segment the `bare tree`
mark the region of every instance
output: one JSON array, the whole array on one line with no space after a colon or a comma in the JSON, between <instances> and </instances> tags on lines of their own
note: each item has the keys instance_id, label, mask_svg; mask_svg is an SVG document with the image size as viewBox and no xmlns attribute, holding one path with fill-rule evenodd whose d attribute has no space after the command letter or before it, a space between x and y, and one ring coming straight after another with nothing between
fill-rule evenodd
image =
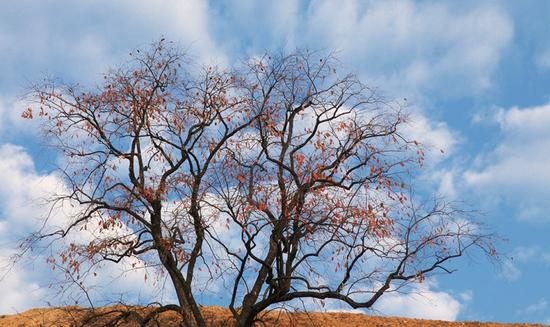
<instances>
[{"instance_id":1,"label":"bare tree","mask_svg":"<svg viewBox=\"0 0 550 327\"><path fill-rule=\"evenodd\" d=\"M132 257L151 265L158 265L171 281L179 303L157 309L180 311L186 326L205 326L195 294L200 291L195 280L200 273L210 280L230 283L229 305L238 326L251 326L260 312L277 304L305 298L341 300L354 308L369 308L387 291L439 271L451 272L446 263L474 247L494 255L489 237L461 211L439 201L417 208L409 195L411 186L405 183L425 159L421 145L401 133L407 117L398 104L385 101L353 75L339 75L337 59L308 52L250 58L232 69L197 68L182 53L162 40L147 51L135 51L129 64L106 73L103 85L96 90L82 91L78 85L57 84L49 80L32 88L36 103L22 114L25 118L42 117L47 138L63 155L65 162L61 169L68 191L55 197L54 206L76 206L68 226L35 234L34 239L62 239L79 230L94 228L93 238L86 244L71 243L59 254L61 262L76 281L83 278L83 269L105 261L121 262Z\"/></svg>"}]
</instances>

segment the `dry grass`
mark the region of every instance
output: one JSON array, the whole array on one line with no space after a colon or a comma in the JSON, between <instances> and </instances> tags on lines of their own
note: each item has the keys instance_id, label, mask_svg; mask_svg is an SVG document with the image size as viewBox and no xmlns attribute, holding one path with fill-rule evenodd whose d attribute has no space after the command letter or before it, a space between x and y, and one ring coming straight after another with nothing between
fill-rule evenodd
<instances>
[{"instance_id":1,"label":"dry grass","mask_svg":"<svg viewBox=\"0 0 550 327\"><path fill-rule=\"evenodd\" d=\"M478 326L487 327L520 326L544 326L535 324L509 324L466 322L451 322L390 317L378 317L361 314L345 313L288 313L276 311L261 316L262 322L256 326L290 326L303 327L310 326L357 327L361 326L392 327L396 326L457 327L461 326L468 327ZM115 326L139 326L136 317L145 315L150 309L135 307L114 306L100 308L94 311L77 307L71 307L40 309L34 309L15 315L0 316L0 327L44 326L68 327L77 326L104 326L122 313L128 314ZM213 327L233 325L230 312L224 308L211 306L202 308L205 317L209 325ZM158 321L159 326L178 326L178 318L175 313L167 312L159 316ZM149 326L157 326L153 323Z\"/></svg>"}]
</instances>

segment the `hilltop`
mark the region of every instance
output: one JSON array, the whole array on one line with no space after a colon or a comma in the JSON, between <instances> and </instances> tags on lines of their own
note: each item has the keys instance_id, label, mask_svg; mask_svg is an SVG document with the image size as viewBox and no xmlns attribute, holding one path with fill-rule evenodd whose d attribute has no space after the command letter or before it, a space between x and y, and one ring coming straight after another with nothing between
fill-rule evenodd
<instances>
[{"instance_id":1,"label":"hilltop","mask_svg":"<svg viewBox=\"0 0 550 327\"><path fill-rule=\"evenodd\" d=\"M387 327L403 326L412 327L420 326L427 327L503 327L522 326L527 327L544 326L540 324L511 324L468 322L453 322L395 317L381 317L362 314L335 312L325 313L318 312L302 313L290 313L279 311L274 311L263 315L261 326L294 326L298 327L315 326L354 327L366 326ZM90 309L77 307L47 308L32 309L16 315L0 315L0 327L47 326L65 327L80 326L105 326L122 313L126 316L113 326L139 326L139 317L144 315L152 309L136 307L113 306L99 308L94 311ZM202 308L205 318L211 327L231 326L231 314L227 308L210 306ZM178 319L174 313L166 312L161 315L158 320L160 326L174 327L178 326ZM147 326L155 326L158 324L152 323Z\"/></svg>"}]
</instances>

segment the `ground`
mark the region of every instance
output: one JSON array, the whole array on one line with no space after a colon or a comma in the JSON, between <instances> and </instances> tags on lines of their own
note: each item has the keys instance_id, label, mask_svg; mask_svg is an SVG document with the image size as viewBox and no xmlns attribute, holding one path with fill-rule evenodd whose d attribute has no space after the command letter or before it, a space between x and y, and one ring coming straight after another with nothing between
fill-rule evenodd
<instances>
[{"instance_id":1,"label":"ground","mask_svg":"<svg viewBox=\"0 0 550 327\"><path fill-rule=\"evenodd\" d=\"M414 327L418 326L433 327L471 327L478 326L482 327L543 326L535 324L509 324L466 322L451 322L393 317L380 317L361 314L335 312L327 313L314 312L306 313L288 313L280 311L273 311L261 317L263 322L257 326L294 326L298 327L315 326L354 327L365 326L388 327L401 326ZM150 309L131 307L114 306L99 308L94 311L78 307L46 308L34 309L15 315L0 315L0 327L46 326L67 327L87 325L88 326L105 326L121 313L126 313L126 319L111 326L139 326L138 320L147 313ZM232 321L230 313L227 309L220 307L203 307L202 309L209 326L213 327L232 326ZM175 314L168 312L161 315L158 320L160 326L178 326L178 321ZM158 326L153 323L147 326Z\"/></svg>"}]
</instances>

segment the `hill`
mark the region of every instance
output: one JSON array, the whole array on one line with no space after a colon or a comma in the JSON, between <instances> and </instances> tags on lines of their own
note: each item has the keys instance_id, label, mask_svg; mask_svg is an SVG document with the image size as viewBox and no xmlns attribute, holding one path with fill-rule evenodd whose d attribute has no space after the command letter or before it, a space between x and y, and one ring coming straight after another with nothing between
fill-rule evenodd
<instances>
[{"instance_id":1,"label":"hill","mask_svg":"<svg viewBox=\"0 0 550 327\"><path fill-rule=\"evenodd\" d=\"M139 307L132 307L115 306L101 308L94 310L77 307L48 308L32 309L16 315L0 315L0 327L47 326L65 327L80 326L104 326L118 318L118 322L111 326L139 326L139 320L147 314L151 309ZM258 324L262 326L287 326L298 327L315 326L356 327L363 326L390 327L402 326L413 327L419 326L428 327L502 327L523 326L527 327L544 326L540 324L511 324L468 322L453 322L392 317L383 317L360 314L336 312L324 313L319 312L301 313L288 313L280 311L274 311L264 315L261 320L266 324ZM203 307L202 309L209 326L215 327L222 326L231 326L231 314L226 308L216 307ZM158 321L160 326L178 326L178 319L174 313L166 312L159 316ZM147 326L158 326L154 322Z\"/></svg>"}]
</instances>

